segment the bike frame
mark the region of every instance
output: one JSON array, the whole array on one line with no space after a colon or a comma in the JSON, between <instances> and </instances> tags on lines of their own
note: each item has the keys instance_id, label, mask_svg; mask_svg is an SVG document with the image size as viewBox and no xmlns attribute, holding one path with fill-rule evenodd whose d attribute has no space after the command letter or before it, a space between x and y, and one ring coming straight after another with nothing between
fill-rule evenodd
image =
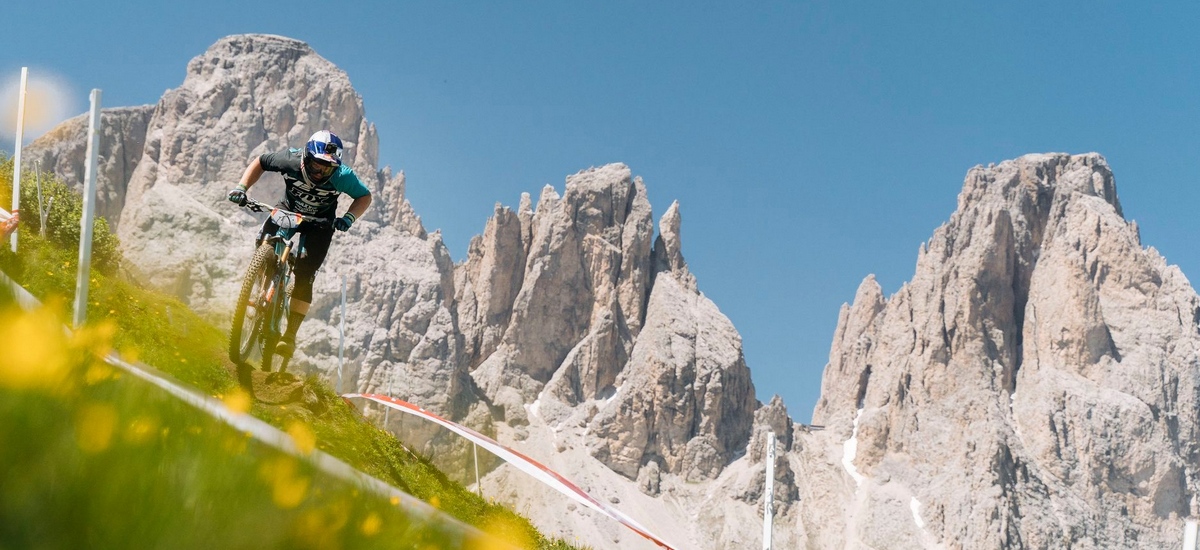
<instances>
[{"instance_id":1,"label":"bike frame","mask_svg":"<svg viewBox=\"0 0 1200 550\"><path fill-rule=\"evenodd\" d=\"M265 236L264 240L274 246L276 259L271 283L266 290L263 327L259 335L260 344L272 344L278 341L283 334L283 325L286 314L290 309L290 295L289 286L297 258L304 254L306 235L298 230L304 224L330 224L330 219L297 213L274 207L247 197L246 208L255 212L270 212L270 216L279 228L274 235ZM264 349L262 353L265 370L269 370L269 359L272 351ZM286 369L286 360L280 369Z\"/></svg>"},{"instance_id":2,"label":"bike frame","mask_svg":"<svg viewBox=\"0 0 1200 550\"><path fill-rule=\"evenodd\" d=\"M290 306L290 293L288 289L294 267L294 256L291 252L294 244L292 238L296 232L293 228L289 230L280 228L274 237L268 237L268 241L274 241L274 245L276 256L275 274L271 284L267 290L268 314L264 320L270 324L264 328L264 336L269 335L268 341L277 341L283 332L283 321ZM303 250L304 237L301 233L297 249Z\"/></svg>"}]
</instances>

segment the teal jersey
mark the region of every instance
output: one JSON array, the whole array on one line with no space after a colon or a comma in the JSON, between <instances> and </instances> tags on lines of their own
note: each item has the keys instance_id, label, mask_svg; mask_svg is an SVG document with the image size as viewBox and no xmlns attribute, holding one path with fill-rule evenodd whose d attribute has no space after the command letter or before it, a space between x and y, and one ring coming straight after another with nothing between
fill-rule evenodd
<instances>
[{"instance_id":1,"label":"teal jersey","mask_svg":"<svg viewBox=\"0 0 1200 550\"><path fill-rule=\"evenodd\" d=\"M260 164L264 170L280 173L285 179L285 193L281 206L285 209L308 215L330 218L336 217L336 205L338 197L343 193L355 199L368 195L370 191L361 181L352 169L343 164L338 167L327 181L321 184L313 184L304 177L301 168L303 150L292 148L260 156Z\"/></svg>"}]
</instances>

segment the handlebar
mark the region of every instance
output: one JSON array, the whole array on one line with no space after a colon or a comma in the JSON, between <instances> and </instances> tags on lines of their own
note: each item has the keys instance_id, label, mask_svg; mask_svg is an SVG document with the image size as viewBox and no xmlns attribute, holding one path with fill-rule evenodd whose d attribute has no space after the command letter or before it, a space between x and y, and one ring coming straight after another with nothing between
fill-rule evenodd
<instances>
[{"instance_id":1,"label":"handlebar","mask_svg":"<svg viewBox=\"0 0 1200 550\"><path fill-rule=\"evenodd\" d=\"M307 223L321 225L332 225L332 221L328 218L320 217L294 212L264 203L247 196L246 201L243 207L254 212L269 212L272 219L278 225L282 227L296 227L303 223Z\"/></svg>"}]
</instances>

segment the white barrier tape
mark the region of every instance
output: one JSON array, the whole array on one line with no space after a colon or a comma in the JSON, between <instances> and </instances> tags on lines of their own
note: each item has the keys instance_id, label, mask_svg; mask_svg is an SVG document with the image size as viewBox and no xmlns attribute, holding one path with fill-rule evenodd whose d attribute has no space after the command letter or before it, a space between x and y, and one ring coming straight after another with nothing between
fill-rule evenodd
<instances>
[{"instance_id":1,"label":"white barrier tape","mask_svg":"<svg viewBox=\"0 0 1200 550\"><path fill-rule=\"evenodd\" d=\"M369 400L406 413L426 419L440 425L486 449L520 470L578 502L617 521L660 547L673 550L673 547L621 512L596 499L562 476L536 461L519 452L500 444L494 440L469 428L445 419L408 402L386 396L374 394L355 394L342 395L345 399L358 398Z\"/></svg>"},{"instance_id":2,"label":"white barrier tape","mask_svg":"<svg viewBox=\"0 0 1200 550\"><path fill-rule=\"evenodd\" d=\"M23 309L30 310L40 306L40 302L30 293L23 287L10 278L4 273L0 271L0 283L9 288L16 300L19 306Z\"/></svg>"},{"instance_id":3,"label":"white barrier tape","mask_svg":"<svg viewBox=\"0 0 1200 550\"><path fill-rule=\"evenodd\" d=\"M436 522L462 537L475 539L488 538L494 544L500 543L481 531L450 516L423 501L353 467L325 452L314 449L306 455L299 450L290 436L271 425L248 414L233 412L219 400L186 387L153 368L143 364L132 365L113 354L108 354L105 362L162 389L168 393L266 445L312 463L315 467L325 473L387 499L397 499L399 509L424 522ZM0 271L0 283L10 288L22 309L37 308L41 303L25 289Z\"/></svg>"}]
</instances>

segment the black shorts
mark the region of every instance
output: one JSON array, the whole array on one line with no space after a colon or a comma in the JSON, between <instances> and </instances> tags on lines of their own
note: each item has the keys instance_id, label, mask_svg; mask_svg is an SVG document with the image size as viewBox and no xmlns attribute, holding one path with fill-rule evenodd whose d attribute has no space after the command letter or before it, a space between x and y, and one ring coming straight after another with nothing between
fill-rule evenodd
<instances>
[{"instance_id":1,"label":"black shorts","mask_svg":"<svg viewBox=\"0 0 1200 550\"><path fill-rule=\"evenodd\" d=\"M306 302L311 302L311 288L315 275L325 260L335 229L331 226L304 224L298 230L304 237L304 252L297 258L294 271L295 279L295 286L293 290L293 298ZM269 217L263 225L259 238L259 242L269 236L275 235L279 228Z\"/></svg>"}]
</instances>

